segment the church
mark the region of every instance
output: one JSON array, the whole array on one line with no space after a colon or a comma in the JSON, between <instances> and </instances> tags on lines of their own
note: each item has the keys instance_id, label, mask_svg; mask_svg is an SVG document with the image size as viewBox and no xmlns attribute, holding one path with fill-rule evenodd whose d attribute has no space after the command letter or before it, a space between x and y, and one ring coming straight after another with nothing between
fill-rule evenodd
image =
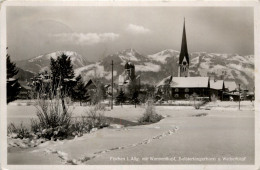
<instances>
[{"instance_id":1,"label":"church","mask_svg":"<svg viewBox=\"0 0 260 170\"><path fill-rule=\"evenodd\" d=\"M129 88L132 88L131 85L134 87L136 85L140 85L140 76L135 74L135 65L129 61L130 62L126 62L126 64L125 64L123 73L120 75L119 76L118 82L119 90L121 90L125 93L127 94L129 93L131 89Z\"/></svg>"},{"instance_id":2,"label":"church","mask_svg":"<svg viewBox=\"0 0 260 170\"><path fill-rule=\"evenodd\" d=\"M203 98L210 100L212 95L215 95L218 99L222 100L223 98L223 92L225 89L224 81L222 80L210 80L210 77L190 77L189 73L190 59L188 51L187 41L186 37L185 20L184 21L182 39L180 55L179 54L178 73L178 77L169 76L160 81L156 86L158 92L162 94L166 93L170 93L170 98L174 100L178 100L189 99L195 92L198 97ZM166 92L167 88L170 92Z\"/></svg>"}]
</instances>

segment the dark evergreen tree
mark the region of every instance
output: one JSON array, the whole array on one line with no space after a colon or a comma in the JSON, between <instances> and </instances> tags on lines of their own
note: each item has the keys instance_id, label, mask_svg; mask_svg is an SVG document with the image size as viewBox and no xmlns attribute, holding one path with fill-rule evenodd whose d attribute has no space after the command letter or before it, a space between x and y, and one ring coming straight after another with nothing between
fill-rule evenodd
<instances>
[{"instance_id":1,"label":"dark evergreen tree","mask_svg":"<svg viewBox=\"0 0 260 170\"><path fill-rule=\"evenodd\" d=\"M70 57L69 57L64 54L60 55L62 56L58 56L56 60L52 58L51 59L51 63L50 63L52 78L53 86L57 88L59 87L63 88L62 92L64 93L67 92L73 87L69 86L71 85L71 81L74 77L74 72ZM64 95L66 94L62 94Z\"/></svg>"},{"instance_id":2,"label":"dark evergreen tree","mask_svg":"<svg viewBox=\"0 0 260 170\"><path fill-rule=\"evenodd\" d=\"M136 105L140 103L140 101L138 97L139 95L138 91L135 91L133 94L131 101L132 101L132 102L135 106L136 109Z\"/></svg>"},{"instance_id":3,"label":"dark evergreen tree","mask_svg":"<svg viewBox=\"0 0 260 170\"><path fill-rule=\"evenodd\" d=\"M16 64L12 62L11 63L10 57L7 53L6 58L7 62L6 60L7 68L7 79L12 78L17 74L19 70L16 68Z\"/></svg>"},{"instance_id":4,"label":"dark evergreen tree","mask_svg":"<svg viewBox=\"0 0 260 170\"><path fill-rule=\"evenodd\" d=\"M7 77L7 103L11 102L12 101L16 100L21 88L19 83L18 80L18 79L13 78L18 72L18 70L15 63L11 62L10 57L7 53L6 57L6 61Z\"/></svg>"},{"instance_id":5,"label":"dark evergreen tree","mask_svg":"<svg viewBox=\"0 0 260 170\"><path fill-rule=\"evenodd\" d=\"M76 101L79 101L81 106L82 104L82 102L89 102L90 100L90 96L86 87L86 86L83 81L81 75L80 75L77 77L76 78L77 83L73 89L72 95L72 99Z\"/></svg>"},{"instance_id":6,"label":"dark evergreen tree","mask_svg":"<svg viewBox=\"0 0 260 170\"><path fill-rule=\"evenodd\" d=\"M56 60L52 58L51 59L50 67L52 76L52 85L54 92L59 94L61 98L62 102L63 110L67 110L65 107L65 103L64 98L67 96L71 96L72 89L75 85L76 83L77 82L73 80L74 76L74 72L70 57L64 54L60 55L62 56L58 56Z\"/></svg>"},{"instance_id":7,"label":"dark evergreen tree","mask_svg":"<svg viewBox=\"0 0 260 170\"><path fill-rule=\"evenodd\" d=\"M117 95L116 100L116 104L121 104L121 105L126 101L126 97L125 94L122 89L119 91L118 97Z\"/></svg>"}]
</instances>

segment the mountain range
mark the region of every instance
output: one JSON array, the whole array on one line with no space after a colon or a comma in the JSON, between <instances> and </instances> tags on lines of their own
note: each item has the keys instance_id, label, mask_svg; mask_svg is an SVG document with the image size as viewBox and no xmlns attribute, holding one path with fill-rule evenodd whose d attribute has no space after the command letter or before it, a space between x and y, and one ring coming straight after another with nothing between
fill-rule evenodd
<instances>
[{"instance_id":1,"label":"mountain range","mask_svg":"<svg viewBox=\"0 0 260 170\"><path fill-rule=\"evenodd\" d=\"M81 75L85 81L89 80L92 77L101 77L105 83L109 83L111 79L111 62L113 59L114 67L114 79L117 81L119 75L123 72L125 63L127 62L131 62L135 65L136 75L141 75L141 82L144 83L154 84L154 85L164 78L170 75L177 76L178 70L178 66L179 52L171 49L167 49L151 55L144 55L133 49L127 49L107 56L100 61L94 62L89 62L86 58L75 52L71 51L59 51L39 56L28 60L16 61L17 66L26 72L34 73L35 74L44 70L49 69L50 59L51 57L55 58L63 53L71 58L76 75L82 74ZM197 76L209 76L216 79L235 80L236 84L241 84L241 87L251 90L254 88L254 55L242 56L235 54L223 54L200 52L195 52L190 54L190 76L194 77Z\"/></svg>"}]
</instances>

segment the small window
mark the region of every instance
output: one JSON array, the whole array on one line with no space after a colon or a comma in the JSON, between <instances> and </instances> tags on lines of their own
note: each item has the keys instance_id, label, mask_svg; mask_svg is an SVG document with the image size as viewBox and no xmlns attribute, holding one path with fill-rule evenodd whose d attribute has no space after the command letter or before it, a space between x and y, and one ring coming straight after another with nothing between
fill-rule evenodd
<instances>
[{"instance_id":1,"label":"small window","mask_svg":"<svg viewBox=\"0 0 260 170\"><path fill-rule=\"evenodd\" d=\"M177 98L179 97L179 94L175 94L174 97Z\"/></svg>"},{"instance_id":2,"label":"small window","mask_svg":"<svg viewBox=\"0 0 260 170\"><path fill-rule=\"evenodd\" d=\"M187 88L185 88L185 92L189 92L189 89Z\"/></svg>"},{"instance_id":3,"label":"small window","mask_svg":"<svg viewBox=\"0 0 260 170\"><path fill-rule=\"evenodd\" d=\"M179 92L179 89L177 88L176 87L175 92Z\"/></svg>"},{"instance_id":4,"label":"small window","mask_svg":"<svg viewBox=\"0 0 260 170\"><path fill-rule=\"evenodd\" d=\"M189 94L185 94L185 98L188 99L189 98Z\"/></svg>"}]
</instances>

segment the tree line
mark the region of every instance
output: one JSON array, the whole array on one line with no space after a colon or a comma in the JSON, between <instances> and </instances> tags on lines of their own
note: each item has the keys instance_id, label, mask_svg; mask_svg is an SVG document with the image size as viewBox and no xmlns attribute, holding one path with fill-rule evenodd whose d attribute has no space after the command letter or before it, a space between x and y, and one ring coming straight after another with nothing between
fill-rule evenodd
<instances>
[{"instance_id":1,"label":"tree line","mask_svg":"<svg viewBox=\"0 0 260 170\"><path fill-rule=\"evenodd\" d=\"M50 64L50 71L45 71L38 73L32 80L34 81L30 84L32 91L30 97L33 98L37 98L39 94L43 97L47 99L54 95L59 95L62 101L62 105L65 106L64 101L68 97L73 101L81 102L79 104L85 103L96 104L103 100L108 98L111 94L107 92L104 85L99 77L93 77L92 80L96 86L94 90L88 88L81 75L75 76L72 63L70 57L64 54L63 54L55 59L51 57ZM115 102L117 104L123 104L127 103L136 105L146 101L149 96L151 97L155 90L153 86L147 84L143 84L143 85L131 83L129 86L129 93L125 95L124 91L119 89L116 93ZM7 103L16 100L19 93L21 87L17 79L13 78L19 71L15 63L12 62L8 53L6 57L7 65ZM140 91L140 88L145 89L145 93Z\"/></svg>"}]
</instances>

